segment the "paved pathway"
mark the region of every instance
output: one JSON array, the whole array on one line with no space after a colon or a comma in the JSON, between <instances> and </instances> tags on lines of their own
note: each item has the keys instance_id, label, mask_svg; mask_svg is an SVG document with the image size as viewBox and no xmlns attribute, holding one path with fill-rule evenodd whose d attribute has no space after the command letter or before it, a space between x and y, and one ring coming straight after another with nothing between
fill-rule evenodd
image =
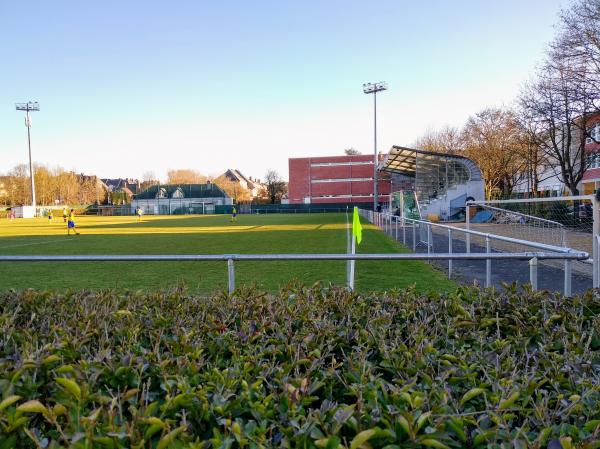
<instances>
[{"instance_id":1,"label":"paved pathway","mask_svg":"<svg viewBox=\"0 0 600 449\"><path fill-rule=\"evenodd\" d=\"M521 284L529 283L529 262L517 260L492 260L492 284L497 287L501 287L503 283L517 282ZM453 278L461 283L485 285L486 267L486 260L453 260ZM541 262L538 266L538 288L562 293L564 286L564 272L562 268L562 262L555 261ZM580 269L572 269L572 290L574 294L583 292L592 287L591 271L589 276L584 268ZM433 253L448 253L448 235L446 230L438 228L432 235L433 243ZM453 238L452 246L455 253L466 252L466 244L462 238ZM479 239L474 238L471 243L471 252L485 252L484 243ZM416 235L417 244L415 252L427 253L427 245L420 242L418 229ZM406 245L409 249L413 249L412 228L406 227ZM448 262L433 262L447 273ZM531 248L510 249L515 252L536 251ZM403 238L402 229L398 228L398 239L402 244ZM492 251L496 252L494 245L498 246L496 241L492 246ZM391 236L395 237L396 232L392 229ZM581 265L581 262L574 262L573 264Z\"/></svg>"}]
</instances>

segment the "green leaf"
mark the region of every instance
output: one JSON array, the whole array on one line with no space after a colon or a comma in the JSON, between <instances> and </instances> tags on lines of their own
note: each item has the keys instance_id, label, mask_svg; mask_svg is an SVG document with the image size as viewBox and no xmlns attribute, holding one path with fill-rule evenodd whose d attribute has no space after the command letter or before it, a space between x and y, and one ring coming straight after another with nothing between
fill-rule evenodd
<instances>
[{"instance_id":1,"label":"green leaf","mask_svg":"<svg viewBox=\"0 0 600 449\"><path fill-rule=\"evenodd\" d=\"M465 442L467 441L467 437L465 432L463 428L464 424L463 424L462 420L461 420L457 418L451 418L446 422L446 426L452 430L457 436L461 442Z\"/></svg>"},{"instance_id":2,"label":"green leaf","mask_svg":"<svg viewBox=\"0 0 600 449\"><path fill-rule=\"evenodd\" d=\"M497 432L491 431L486 431L479 434L473 440L476 446L482 444L492 438L497 434Z\"/></svg>"},{"instance_id":3,"label":"green leaf","mask_svg":"<svg viewBox=\"0 0 600 449\"><path fill-rule=\"evenodd\" d=\"M519 398L520 396L518 392L515 392L506 399L501 401L500 400L499 408L502 409L510 408Z\"/></svg>"},{"instance_id":4,"label":"green leaf","mask_svg":"<svg viewBox=\"0 0 600 449\"><path fill-rule=\"evenodd\" d=\"M79 401L81 400L81 390L78 384L74 381L68 378L59 377L54 380L63 387L72 395Z\"/></svg>"},{"instance_id":5,"label":"green leaf","mask_svg":"<svg viewBox=\"0 0 600 449\"><path fill-rule=\"evenodd\" d=\"M600 424L600 419L595 419L597 420L591 420L585 423L587 424L584 425L584 429L589 432L593 432ZM0 405L0 410L1 408L1 403Z\"/></svg>"},{"instance_id":6,"label":"green leaf","mask_svg":"<svg viewBox=\"0 0 600 449\"><path fill-rule=\"evenodd\" d=\"M485 394L485 390L482 388L473 388L467 392L462 398L460 402L461 405L463 405L467 402L480 395Z\"/></svg>"},{"instance_id":7,"label":"green leaf","mask_svg":"<svg viewBox=\"0 0 600 449\"><path fill-rule=\"evenodd\" d=\"M336 436L330 436L332 437L324 438L315 441L315 445L320 448L329 449L337 449L340 445L340 438Z\"/></svg>"},{"instance_id":8,"label":"green leaf","mask_svg":"<svg viewBox=\"0 0 600 449\"><path fill-rule=\"evenodd\" d=\"M403 416L401 414L398 418L399 422L400 425L406 434L406 435L410 436L411 434L409 421Z\"/></svg>"},{"instance_id":9,"label":"green leaf","mask_svg":"<svg viewBox=\"0 0 600 449\"><path fill-rule=\"evenodd\" d=\"M50 364L56 362L60 360L60 358L58 355L54 354L47 356L42 362L42 365Z\"/></svg>"},{"instance_id":10,"label":"green leaf","mask_svg":"<svg viewBox=\"0 0 600 449\"><path fill-rule=\"evenodd\" d=\"M156 448L157 449L164 449L170 444L174 441L177 436L186 430L186 426L180 426L161 438Z\"/></svg>"},{"instance_id":11,"label":"green leaf","mask_svg":"<svg viewBox=\"0 0 600 449\"><path fill-rule=\"evenodd\" d=\"M372 429L365 430L356 435L351 442L350 449L356 449L362 446L367 441L375 436L379 430L378 428L370 428Z\"/></svg>"},{"instance_id":12,"label":"green leaf","mask_svg":"<svg viewBox=\"0 0 600 449\"><path fill-rule=\"evenodd\" d=\"M428 447L432 447L438 449L450 449L448 446L435 439L424 439L420 441L420 444Z\"/></svg>"},{"instance_id":13,"label":"green leaf","mask_svg":"<svg viewBox=\"0 0 600 449\"><path fill-rule=\"evenodd\" d=\"M2 411L16 402L21 399L21 396L13 395L6 397L1 403L0 401L0 411Z\"/></svg>"},{"instance_id":14,"label":"green leaf","mask_svg":"<svg viewBox=\"0 0 600 449\"><path fill-rule=\"evenodd\" d=\"M166 425L160 418L156 417L149 417L147 418L143 418L142 421L143 422L150 425L156 425L162 427L160 428L164 428L167 426Z\"/></svg>"},{"instance_id":15,"label":"green leaf","mask_svg":"<svg viewBox=\"0 0 600 449\"><path fill-rule=\"evenodd\" d=\"M45 415L48 414L48 410L43 404L36 400L30 400L18 406L16 410L22 413L40 413Z\"/></svg>"},{"instance_id":16,"label":"green leaf","mask_svg":"<svg viewBox=\"0 0 600 449\"><path fill-rule=\"evenodd\" d=\"M427 421L431 414L431 412L425 412L427 413L423 413L418 419L416 425L415 433L418 434L419 431L422 427Z\"/></svg>"}]
</instances>

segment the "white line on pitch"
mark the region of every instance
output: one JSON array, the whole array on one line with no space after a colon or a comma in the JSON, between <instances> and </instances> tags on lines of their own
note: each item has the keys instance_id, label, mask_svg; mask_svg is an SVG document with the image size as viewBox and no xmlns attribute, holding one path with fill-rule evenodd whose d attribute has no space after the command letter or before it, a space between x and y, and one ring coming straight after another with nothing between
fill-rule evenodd
<instances>
[{"instance_id":1,"label":"white line on pitch","mask_svg":"<svg viewBox=\"0 0 600 449\"><path fill-rule=\"evenodd\" d=\"M46 240L38 242L26 243L21 244L4 246L0 246L0 249L12 248L17 247L29 246L33 245L44 244L53 242L58 243L64 243L53 238L52 240ZM70 240L65 240L68 241L73 241L74 239Z\"/></svg>"}]
</instances>

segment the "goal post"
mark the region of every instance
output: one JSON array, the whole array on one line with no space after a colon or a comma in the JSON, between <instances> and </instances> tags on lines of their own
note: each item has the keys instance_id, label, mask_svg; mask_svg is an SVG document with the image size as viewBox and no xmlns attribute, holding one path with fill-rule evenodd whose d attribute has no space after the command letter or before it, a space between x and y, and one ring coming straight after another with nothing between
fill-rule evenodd
<instances>
[{"instance_id":1,"label":"goal post","mask_svg":"<svg viewBox=\"0 0 600 449\"><path fill-rule=\"evenodd\" d=\"M571 248L590 253L593 264L593 285L596 289L600 284L600 256L596 242L597 238L600 234L600 202L595 195L572 196L474 201L466 203L466 229L485 229L491 233L558 246Z\"/></svg>"}]
</instances>

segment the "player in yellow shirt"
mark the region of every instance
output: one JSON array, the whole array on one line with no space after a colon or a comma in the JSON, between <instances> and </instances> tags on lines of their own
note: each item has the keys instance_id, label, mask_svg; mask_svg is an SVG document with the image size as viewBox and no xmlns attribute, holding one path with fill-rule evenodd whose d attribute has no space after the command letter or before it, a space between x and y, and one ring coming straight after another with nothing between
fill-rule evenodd
<instances>
[{"instance_id":1,"label":"player in yellow shirt","mask_svg":"<svg viewBox=\"0 0 600 449\"><path fill-rule=\"evenodd\" d=\"M230 222L237 222L237 211L235 207L235 206L233 206L231 216Z\"/></svg>"},{"instance_id":2,"label":"player in yellow shirt","mask_svg":"<svg viewBox=\"0 0 600 449\"><path fill-rule=\"evenodd\" d=\"M71 228L73 231L75 235L79 235L80 233L76 230L74 209L71 209L68 219L67 228L67 234L70 235Z\"/></svg>"}]
</instances>

